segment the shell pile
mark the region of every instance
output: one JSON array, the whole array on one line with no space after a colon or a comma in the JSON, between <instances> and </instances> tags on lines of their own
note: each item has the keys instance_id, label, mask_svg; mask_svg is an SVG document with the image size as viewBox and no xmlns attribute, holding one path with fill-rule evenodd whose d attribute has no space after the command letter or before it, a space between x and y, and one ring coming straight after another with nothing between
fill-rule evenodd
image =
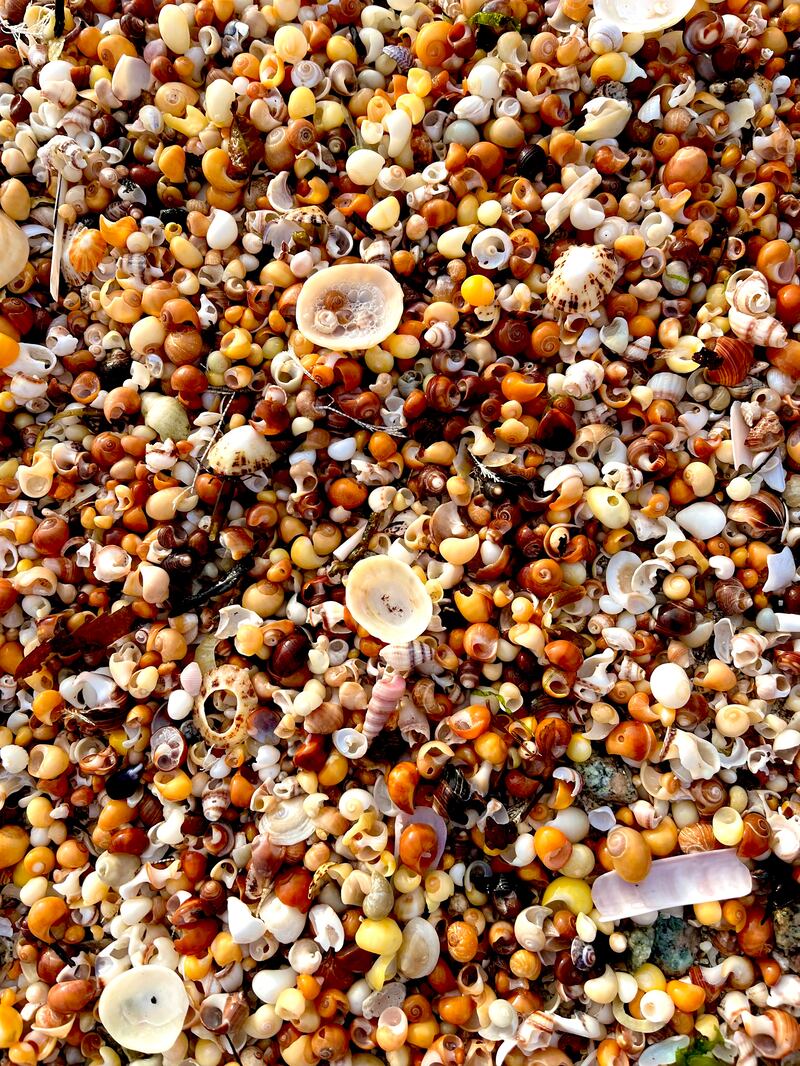
<instances>
[{"instance_id":1,"label":"shell pile","mask_svg":"<svg viewBox=\"0 0 800 1066\"><path fill-rule=\"evenodd\" d=\"M800 3L795 0L0 0L0 1060L17 1066L546 1066L756 1066L800 1058L800 181Z\"/></svg>"}]
</instances>

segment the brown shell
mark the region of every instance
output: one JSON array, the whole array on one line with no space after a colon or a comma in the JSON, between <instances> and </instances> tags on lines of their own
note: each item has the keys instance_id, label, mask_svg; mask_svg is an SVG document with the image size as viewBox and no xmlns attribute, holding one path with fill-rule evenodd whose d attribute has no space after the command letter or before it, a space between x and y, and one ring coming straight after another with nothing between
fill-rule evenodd
<instances>
[{"instance_id":1,"label":"brown shell","mask_svg":"<svg viewBox=\"0 0 800 1066\"><path fill-rule=\"evenodd\" d=\"M715 598L720 610L726 615L741 614L752 606L753 600L741 582L734 578L717 582L714 587Z\"/></svg>"},{"instance_id":2,"label":"brown shell","mask_svg":"<svg viewBox=\"0 0 800 1066\"><path fill-rule=\"evenodd\" d=\"M752 344L737 338L725 336L717 338L695 356L696 361L706 368L705 378L711 383L726 386L736 386L746 378L754 362L754 348Z\"/></svg>"},{"instance_id":3,"label":"brown shell","mask_svg":"<svg viewBox=\"0 0 800 1066\"><path fill-rule=\"evenodd\" d=\"M678 835L678 845L682 853L689 854L714 850L716 846L716 842L711 824L706 823L697 823L682 827Z\"/></svg>"},{"instance_id":4,"label":"brown shell","mask_svg":"<svg viewBox=\"0 0 800 1066\"><path fill-rule=\"evenodd\" d=\"M768 491L761 491L742 501L734 501L728 506L727 516L729 520L740 525L745 533L754 539L773 540L781 535L787 518L786 508L780 499Z\"/></svg>"},{"instance_id":5,"label":"brown shell","mask_svg":"<svg viewBox=\"0 0 800 1066\"><path fill-rule=\"evenodd\" d=\"M745 445L753 452L771 451L783 441L785 436L783 427L777 414L769 410L750 430L745 439Z\"/></svg>"},{"instance_id":6,"label":"brown shell","mask_svg":"<svg viewBox=\"0 0 800 1066\"><path fill-rule=\"evenodd\" d=\"M613 251L601 245L573 245L559 257L546 287L547 299L554 308L564 314L589 312L600 305L613 287L617 277L617 263Z\"/></svg>"}]
</instances>

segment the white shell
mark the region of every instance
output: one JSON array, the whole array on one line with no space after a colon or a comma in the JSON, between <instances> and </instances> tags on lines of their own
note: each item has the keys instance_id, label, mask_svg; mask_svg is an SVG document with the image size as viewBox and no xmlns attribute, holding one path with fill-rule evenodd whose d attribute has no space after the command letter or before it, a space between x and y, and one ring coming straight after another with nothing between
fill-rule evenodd
<instances>
[{"instance_id":1,"label":"white shell","mask_svg":"<svg viewBox=\"0 0 800 1066\"><path fill-rule=\"evenodd\" d=\"M652 376L647 383L648 387L652 390L654 399L664 399L674 403L681 402L686 392L686 379L680 375L669 372L662 372Z\"/></svg>"},{"instance_id":2,"label":"white shell","mask_svg":"<svg viewBox=\"0 0 800 1066\"><path fill-rule=\"evenodd\" d=\"M258 940L262 937L266 927L264 922L250 911L246 904L236 896L229 896L227 907L227 915L228 925L233 941L238 944L249 944Z\"/></svg>"},{"instance_id":3,"label":"white shell","mask_svg":"<svg viewBox=\"0 0 800 1066\"><path fill-rule=\"evenodd\" d=\"M28 262L29 254L29 245L27 236L21 228L11 219L4 212L0 211L0 243L3 249L3 254L0 260L0 288L4 287L22 271Z\"/></svg>"},{"instance_id":4,"label":"white shell","mask_svg":"<svg viewBox=\"0 0 800 1066\"><path fill-rule=\"evenodd\" d=\"M742 897L750 893L752 884L750 871L731 848L676 856L654 861L646 878L637 884L626 882L616 873L603 874L594 881L592 888L593 901L603 921L616 921L663 909L670 909L679 906Z\"/></svg>"},{"instance_id":5,"label":"white shell","mask_svg":"<svg viewBox=\"0 0 800 1066\"><path fill-rule=\"evenodd\" d=\"M260 821L260 831L268 834L273 845L290 846L307 840L314 830L313 823L306 813L304 806L305 796L299 796L289 799L281 799L273 810L263 815Z\"/></svg>"},{"instance_id":6,"label":"white shell","mask_svg":"<svg viewBox=\"0 0 800 1066\"><path fill-rule=\"evenodd\" d=\"M357 562L348 575L346 591L346 606L357 623L378 639L390 644L402 644L415 640L427 629L432 617L432 602L421 580L407 564L387 556L373 556Z\"/></svg>"},{"instance_id":7,"label":"white shell","mask_svg":"<svg viewBox=\"0 0 800 1066\"><path fill-rule=\"evenodd\" d=\"M566 314L585 313L594 309L601 304L612 288L617 278L617 263L613 252L602 245L573 245L559 257L546 287L548 301L559 311Z\"/></svg>"},{"instance_id":8,"label":"white shell","mask_svg":"<svg viewBox=\"0 0 800 1066\"><path fill-rule=\"evenodd\" d=\"M471 252L483 269L499 269L507 264L513 251L513 245L508 235L498 228L490 228L482 231L474 239L471 246Z\"/></svg>"},{"instance_id":9,"label":"white shell","mask_svg":"<svg viewBox=\"0 0 800 1066\"><path fill-rule=\"evenodd\" d=\"M573 206L587 197L596 187L602 183L602 175L594 168L590 168L587 172L576 179L546 212L545 217L550 235L556 231L570 215Z\"/></svg>"},{"instance_id":10,"label":"white shell","mask_svg":"<svg viewBox=\"0 0 800 1066\"><path fill-rule=\"evenodd\" d=\"M366 349L378 345L394 332L401 320L403 311L403 294L400 284L381 266L357 263L334 266L319 271L305 281L297 301L296 314L297 326L306 339L318 346L337 351L353 351ZM341 326L333 312L324 309L324 299L333 292L340 293L347 301L347 308L353 316L349 325ZM323 320L332 314L330 321Z\"/></svg>"},{"instance_id":11,"label":"white shell","mask_svg":"<svg viewBox=\"0 0 800 1066\"><path fill-rule=\"evenodd\" d=\"M426 977L433 971L440 957L440 945L439 938L433 925L423 917L417 915L407 922L403 930L403 940L397 956L398 971L405 979L417 980Z\"/></svg>"},{"instance_id":12,"label":"white shell","mask_svg":"<svg viewBox=\"0 0 800 1066\"><path fill-rule=\"evenodd\" d=\"M701 501L690 505L677 513L675 518L679 526L687 531L691 536L706 540L721 533L726 523L726 516L724 511L716 504L706 501Z\"/></svg>"},{"instance_id":13,"label":"white shell","mask_svg":"<svg viewBox=\"0 0 800 1066\"><path fill-rule=\"evenodd\" d=\"M670 709L678 709L686 705L691 696L692 685L684 669L676 663L666 662L655 667L649 679L653 697L657 702Z\"/></svg>"},{"instance_id":14,"label":"white shell","mask_svg":"<svg viewBox=\"0 0 800 1066\"><path fill-rule=\"evenodd\" d=\"M127 970L116 977L104 988L98 1003L98 1015L101 1023L115 1041L125 1048L151 1055L165 1052L174 1044L181 1032L189 1002L183 982L175 972L162 966L146 965Z\"/></svg>"},{"instance_id":15,"label":"white shell","mask_svg":"<svg viewBox=\"0 0 800 1066\"><path fill-rule=\"evenodd\" d=\"M206 457L206 464L213 472L222 476L242 476L254 473L273 463L277 457L275 450L266 438L249 425L244 425L226 432L212 445Z\"/></svg>"},{"instance_id":16,"label":"white shell","mask_svg":"<svg viewBox=\"0 0 800 1066\"><path fill-rule=\"evenodd\" d=\"M595 141L600 139L615 138L623 131L632 113L631 104L608 97L593 97L583 107L586 117L584 124L574 133L578 140L585 141Z\"/></svg>"},{"instance_id":17,"label":"white shell","mask_svg":"<svg viewBox=\"0 0 800 1066\"><path fill-rule=\"evenodd\" d=\"M594 15L617 26L623 33L633 32L645 34L671 28L683 19L694 6L694 0L595 0Z\"/></svg>"}]
</instances>

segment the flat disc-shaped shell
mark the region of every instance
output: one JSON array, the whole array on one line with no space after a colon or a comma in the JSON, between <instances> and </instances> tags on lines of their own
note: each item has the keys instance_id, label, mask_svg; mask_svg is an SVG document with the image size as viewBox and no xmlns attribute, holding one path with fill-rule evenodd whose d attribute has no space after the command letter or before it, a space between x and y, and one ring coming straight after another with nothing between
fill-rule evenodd
<instances>
[{"instance_id":1,"label":"flat disc-shaped shell","mask_svg":"<svg viewBox=\"0 0 800 1066\"><path fill-rule=\"evenodd\" d=\"M588 312L599 306L611 290L617 278L616 260L612 251L601 245L573 245L560 256L546 287L548 301L559 311L565 314L580 314Z\"/></svg>"},{"instance_id":2,"label":"flat disc-shaped shell","mask_svg":"<svg viewBox=\"0 0 800 1066\"><path fill-rule=\"evenodd\" d=\"M432 602L422 582L407 564L386 556L375 556L358 561L349 574L346 589L346 606L357 623L372 636L388 644L412 642L427 629L432 617Z\"/></svg>"},{"instance_id":3,"label":"flat disc-shaped shell","mask_svg":"<svg viewBox=\"0 0 800 1066\"><path fill-rule=\"evenodd\" d=\"M4 287L23 270L29 260L29 244L27 236L21 228L1 210L0 213L0 245L2 249L2 255L0 259L0 288Z\"/></svg>"},{"instance_id":4,"label":"flat disc-shaped shell","mask_svg":"<svg viewBox=\"0 0 800 1066\"><path fill-rule=\"evenodd\" d=\"M386 270L376 265L356 263L338 265L320 271L305 281L297 301L296 310L297 325L302 334L315 345L338 351L363 350L380 344L395 331L401 320L403 311L403 296L401 286Z\"/></svg>"},{"instance_id":5,"label":"flat disc-shaped shell","mask_svg":"<svg viewBox=\"0 0 800 1066\"><path fill-rule=\"evenodd\" d=\"M98 1002L98 1015L101 1023L112 1038L124 1048L148 1054L161 1054L173 1046L181 1032L189 1002L183 982L175 972L163 966L145 965L128 970L113 978L103 991Z\"/></svg>"},{"instance_id":6,"label":"flat disc-shaped shell","mask_svg":"<svg viewBox=\"0 0 800 1066\"><path fill-rule=\"evenodd\" d=\"M672 27L682 20L694 6L696 0L594 0L594 16L611 23L619 28L623 33L632 32L648 33L661 31Z\"/></svg>"}]
</instances>

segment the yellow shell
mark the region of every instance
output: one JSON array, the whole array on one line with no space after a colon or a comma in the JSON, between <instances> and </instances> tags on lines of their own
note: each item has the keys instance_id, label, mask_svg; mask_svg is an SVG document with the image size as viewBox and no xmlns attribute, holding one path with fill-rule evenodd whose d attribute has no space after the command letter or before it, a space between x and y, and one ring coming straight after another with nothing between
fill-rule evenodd
<instances>
[{"instance_id":1,"label":"yellow shell","mask_svg":"<svg viewBox=\"0 0 800 1066\"><path fill-rule=\"evenodd\" d=\"M68 258L71 265L79 274L90 274L95 270L105 256L108 246L106 241L99 231L81 227L73 235L68 248Z\"/></svg>"}]
</instances>

